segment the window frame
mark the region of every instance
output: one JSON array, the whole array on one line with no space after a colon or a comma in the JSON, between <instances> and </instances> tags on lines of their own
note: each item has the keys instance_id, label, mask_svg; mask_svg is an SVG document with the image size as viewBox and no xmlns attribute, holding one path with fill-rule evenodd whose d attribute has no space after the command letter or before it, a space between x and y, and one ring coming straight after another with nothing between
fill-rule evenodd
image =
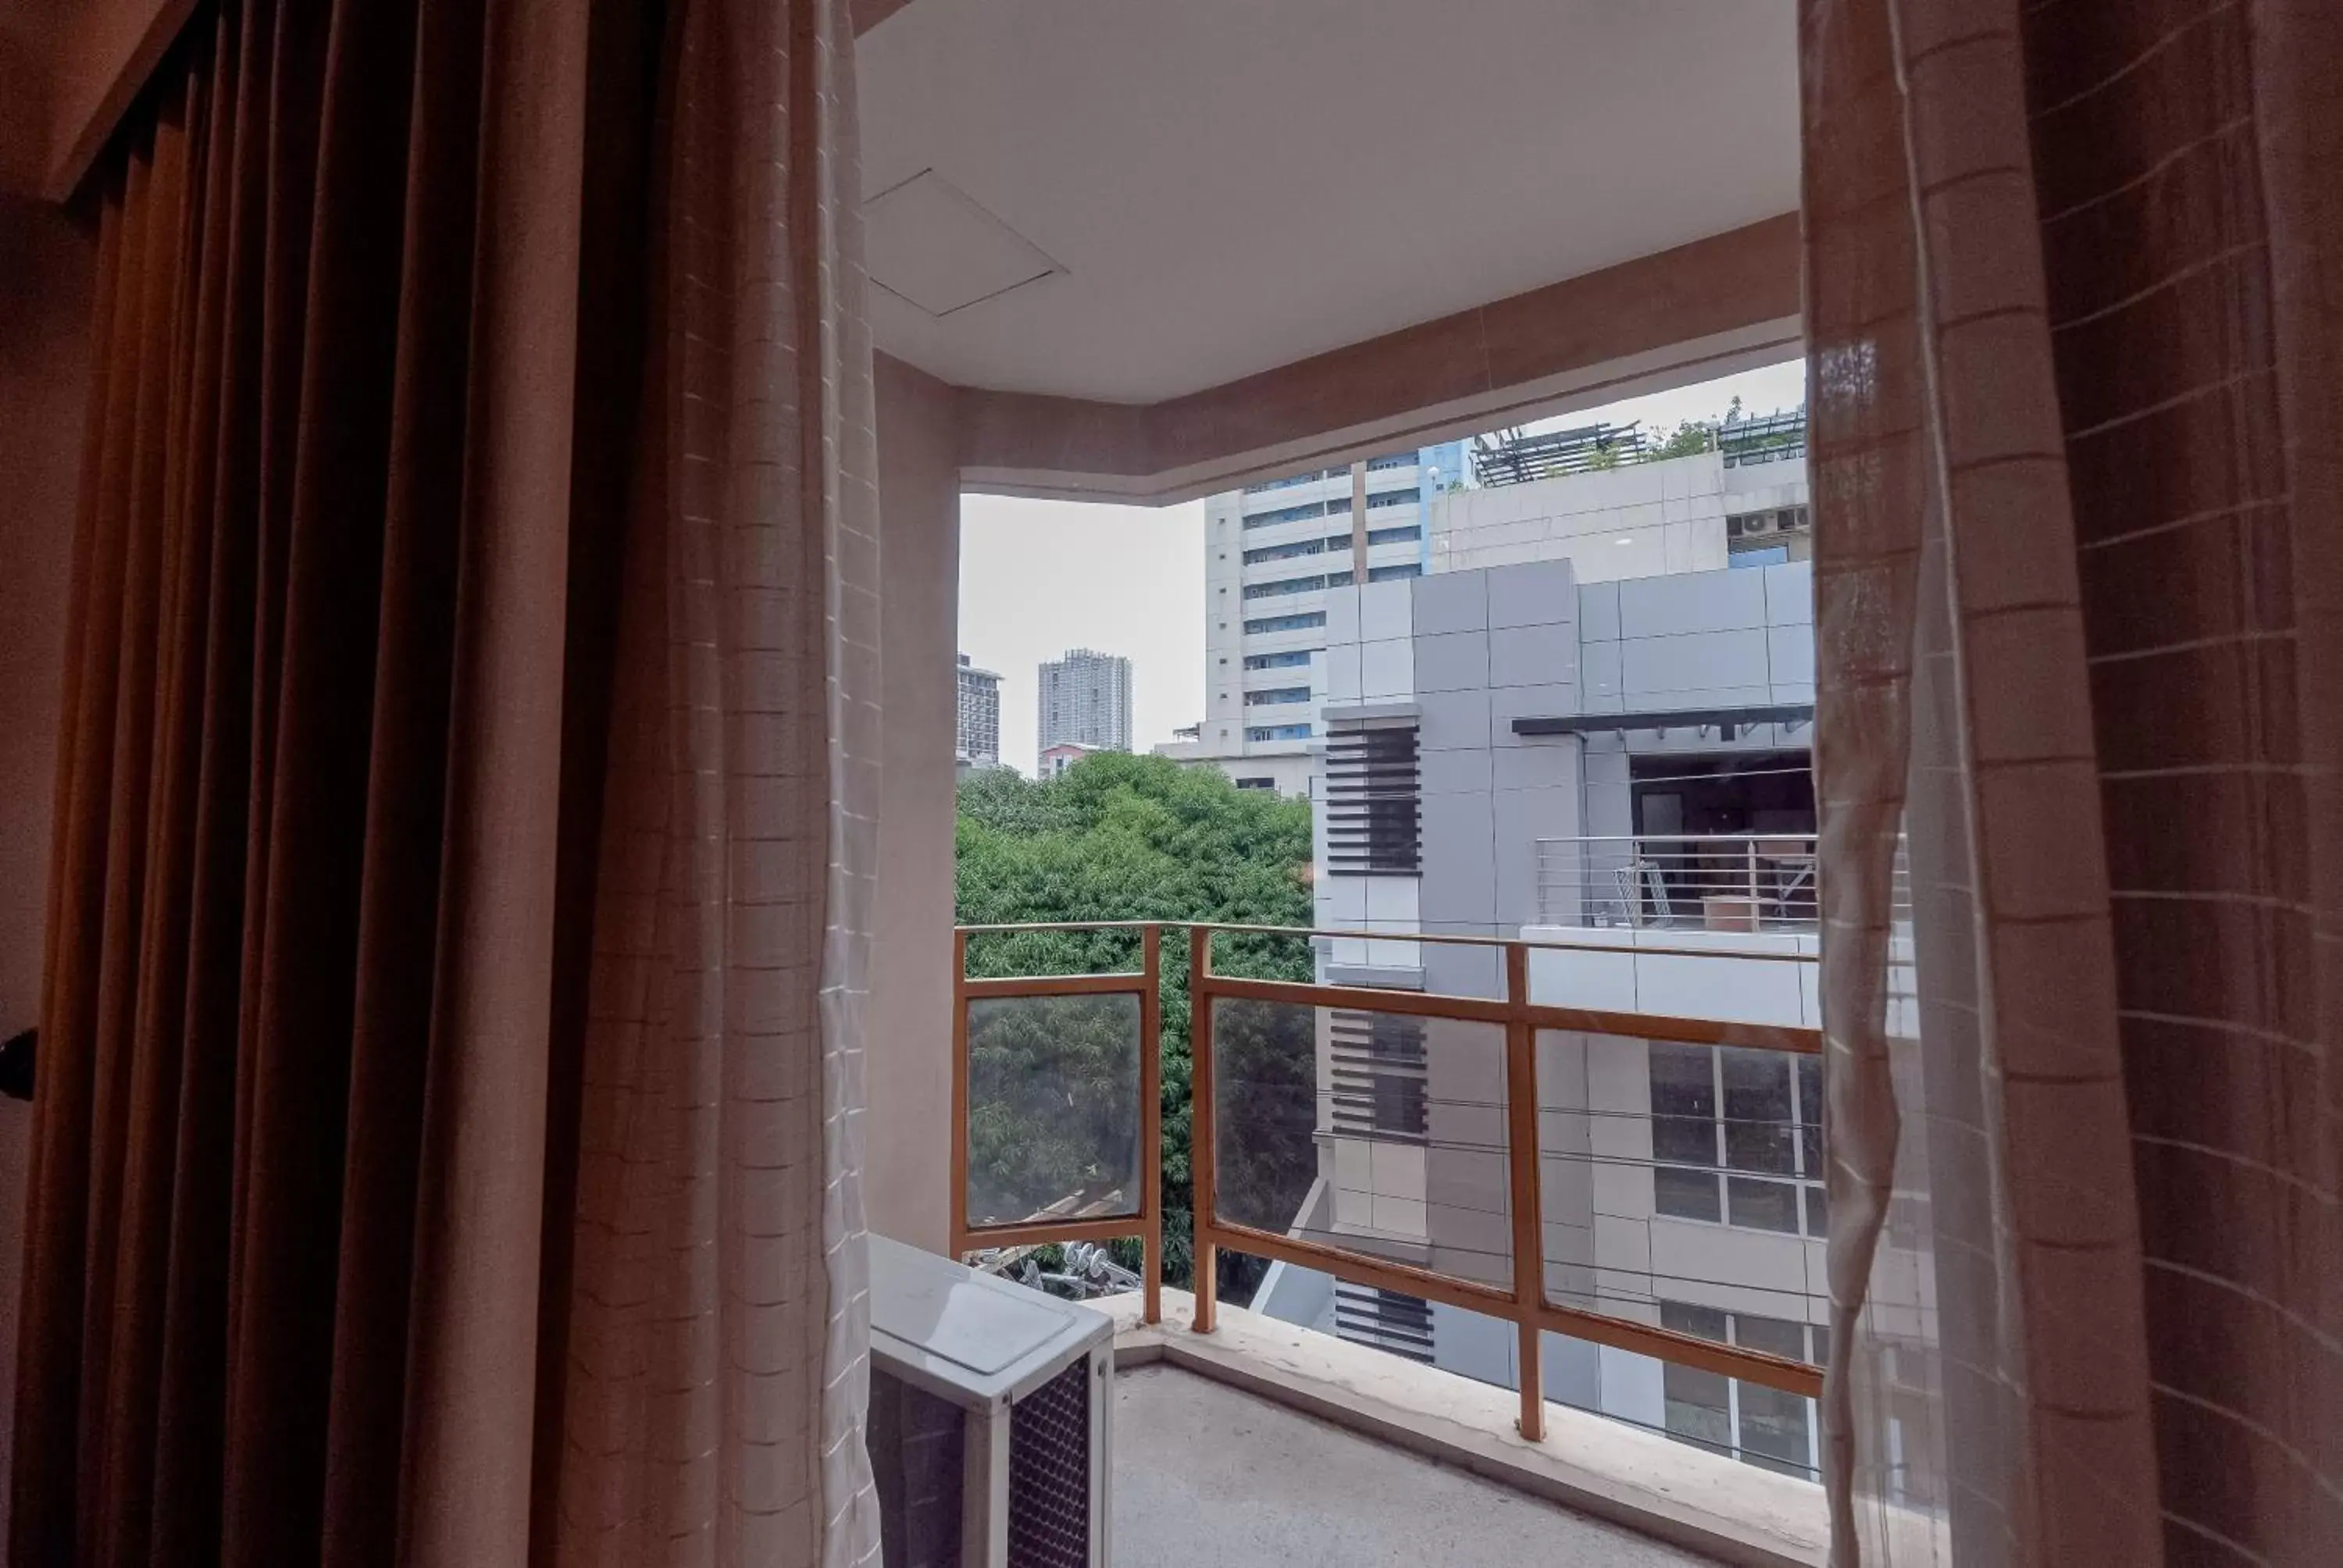
<instances>
[{"instance_id":1,"label":"window frame","mask_svg":"<svg viewBox=\"0 0 2343 1568\"><path fill-rule=\"evenodd\" d=\"M1800 1240L1826 1239L1827 1215L1825 1190L1827 1153L1821 1120L1821 1058L1805 1054L1671 1041L1654 1041L1646 1052L1646 1106L1653 1128L1654 1216ZM1780 1058L1787 1078L1788 1116L1778 1124L1787 1147L1790 1169L1786 1171L1733 1162L1733 1128L1757 1125L1755 1119L1732 1117L1725 1068L1728 1050L1750 1057ZM1661 1111L1654 1091L1659 1087L1654 1067L1662 1046L1674 1052L1704 1052L1710 1070L1710 1110L1704 1116ZM1735 1184L1763 1184L1788 1189L1792 1228L1740 1222L1734 1219L1733 1189ZM1715 1187L1715 1217L1661 1208L1658 1171L1704 1175ZM1685 1158L1664 1156L1659 1151L1658 1122L1688 1122L1707 1120L1714 1150L1714 1163L1696 1163Z\"/></svg>"}]
</instances>

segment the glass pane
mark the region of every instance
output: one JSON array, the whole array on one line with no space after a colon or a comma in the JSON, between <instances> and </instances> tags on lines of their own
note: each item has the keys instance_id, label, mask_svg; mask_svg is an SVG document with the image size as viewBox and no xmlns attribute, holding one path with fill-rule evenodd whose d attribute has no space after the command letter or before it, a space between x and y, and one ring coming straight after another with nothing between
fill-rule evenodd
<instances>
[{"instance_id":1,"label":"glass pane","mask_svg":"<svg viewBox=\"0 0 2343 1568\"><path fill-rule=\"evenodd\" d=\"M1823 1058L1812 1055L1803 1055L1797 1058L1799 1120L1809 1126L1819 1128L1824 1121L1822 1088Z\"/></svg>"},{"instance_id":2,"label":"glass pane","mask_svg":"<svg viewBox=\"0 0 2343 1568\"><path fill-rule=\"evenodd\" d=\"M1795 1234L1799 1232L1798 1190L1791 1184L1733 1178L1727 1181L1730 1224Z\"/></svg>"},{"instance_id":3,"label":"glass pane","mask_svg":"<svg viewBox=\"0 0 2343 1568\"><path fill-rule=\"evenodd\" d=\"M1728 1380L1720 1374L1668 1362L1664 1369L1664 1427L1670 1435L1723 1453L1730 1453L1732 1442Z\"/></svg>"},{"instance_id":4,"label":"glass pane","mask_svg":"<svg viewBox=\"0 0 2343 1568\"><path fill-rule=\"evenodd\" d=\"M1216 1206L1218 1219L1492 1284L1510 1284L1512 1261L1503 1029L1493 1024L1223 998L1213 1004Z\"/></svg>"},{"instance_id":5,"label":"glass pane","mask_svg":"<svg viewBox=\"0 0 2343 1568\"><path fill-rule=\"evenodd\" d=\"M969 1002L970 1098L968 1209L971 1226L1007 1224L1040 1218L1135 1216L1141 1204L1140 1117L1141 1003L1138 995L1123 994L979 999Z\"/></svg>"},{"instance_id":6,"label":"glass pane","mask_svg":"<svg viewBox=\"0 0 2343 1568\"><path fill-rule=\"evenodd\" d=\"M1723 1217L1716 1176L1709 1172L1663 1166L1654 1168L1654 1206L1660 1214L1680 1218L1721 1221Z\"/></svg>"},{"instance_id":7,"label":"glass pane","mask_svg":"<svg viewBox=\"0 0 2343 1568\"><path fill-rule=\"evenodd\" d=\"M1727 1163L1736 1170L1794 1173L1790 1059L1783 1053L1731 1048L1721 1051Z\"/></svg>"},{"instance_id":8,"label":"glass pane","mask_svg":"<svg viewBox=\"0 0 2343 1568\"><path fill-rule=\"evenodd\" d=\"M1825 1189L1820 1186L1808 1186L1803 1189L1805 1218L1805 1233L1811 1237L1826 1238L1828 1233L1827 1202Z\"/></svg>"},{"instance_id":9,"label":"glass pane","mask_svg":"<svg viewBox=\"0 0 2343 1568\"><path fill-rule=\"evenodd\" d=\"M1719 1309L1664 1300L1661 1304L1661 1326L1673 1332L1694 1335L1721 1343L1728 1342L1726 1313Z\"/></svg>"},{"instance_id":10,"label":"glass pane","mask_svg":"<svg viewBox=\"0 0 2343 1568\"><path fill-rule=\"evenodd\" d=\"M1713 1060L1710 1048L1656 1042L1650 1047L1650 1108L1653 1117L1653 1154L1655 1159L1680 1163L1714 1164L1716 1158L1715 1126L1715 1104Z\"/></svg>"},{"instance_id":11,"label":"glass pane","mask_svg":"<svg viewBox=\"0 0 2343 1568\"><path fill-rule=\"evenodd\" d=\"M1822 1058L1804 1055L1796 1059L1799 1109L1802 1174L1819 1179L1825 1171L1823 1134Z\"/></svg>"},{"instance_id":12,"label":"glass pane","mask_svg":"<svg viewBox=\"0 0 2343 1568\"><path fill-rule=\"evenodd\" d=\"M1795 1475L1811 1476L1809 1439L1810 1402L1807 1399L1743 1380L1739 1388L1739 1440L1746 1460Z\"/></svg>"},{"instance_id":13,"label":"glass pane","mask_svg":"<svg viewBox=\"0 0 2343 1568\"><path fill-rule=\"evenodd\" d=\"M1745 1347L1795 1361L1803 1361L1805 1356L1805 1330L1804 1324L1791 1321L1744 1312L1735 1313L1735 1342Z\"/></svg>"}]
</instances>

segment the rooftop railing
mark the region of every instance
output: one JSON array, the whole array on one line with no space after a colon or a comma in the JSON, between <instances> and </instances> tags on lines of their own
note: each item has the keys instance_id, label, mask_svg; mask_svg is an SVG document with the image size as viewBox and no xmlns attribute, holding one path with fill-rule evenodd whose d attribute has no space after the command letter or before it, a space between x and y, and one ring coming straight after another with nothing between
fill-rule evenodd
<instances>
[{"instance_id":1,"label":"rooftop railing","mask_svg":"<svg viewBox=\"0 0 2343 1568\"><path fill-rule=\"evenodd\" d=\"M1593 944L1236 925L1113 921L960 928L955 940L951 1241L956 1253L1134 1236L1142 1243L1144 1316L1160 1322L1165 1267L1164 1115L1188 1116L1194 1330L1213 1332L1222 1250L1322 1273L1340 1282L1489 1315L1513 1325L1522 1433L1543 1437L1546 1332L1654 1357L1666 1365L1666 1431L1701 1445L1804 1474L1811 1468L1805 1403L1819 1392L1820 1031L1808 1028L1584 1008L1536 998L1543 966ZM1485 978L1484 995L1321 983L1234 971L1302 967L1296 956L1363 949L1369 961L1417 962L1436 948ZM1166 1105L1161 1046L1166 1013L1185 1002L1190 1093ZM986 969L1113 966L1103 972L970 974L972 944ZM1643 1240L1622 1252L1602 1240L1641 1224Z\"/></svg>"}]
</instances>

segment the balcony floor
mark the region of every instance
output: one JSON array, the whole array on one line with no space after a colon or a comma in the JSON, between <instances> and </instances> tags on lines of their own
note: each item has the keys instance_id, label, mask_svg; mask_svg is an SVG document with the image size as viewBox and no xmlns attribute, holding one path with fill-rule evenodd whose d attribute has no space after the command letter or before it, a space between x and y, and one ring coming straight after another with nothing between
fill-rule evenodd
<instances>
[{"instance_id":1,"label":"balcony floor","mask_svg":"<svg viewBox=\"0 0 2343 1568\"><path fill-rule=\"evenodd\" d=\"M1181 1369L1159 1363L1117 1372L1114 1427L1112 1543L1116 1568L1192 1568L1195 1563L1434 1567L1450 1563L1540 1563L1563 1568L1665 1568L1710 1561L1347 1431Z\"/></svg>"}]
</instances>

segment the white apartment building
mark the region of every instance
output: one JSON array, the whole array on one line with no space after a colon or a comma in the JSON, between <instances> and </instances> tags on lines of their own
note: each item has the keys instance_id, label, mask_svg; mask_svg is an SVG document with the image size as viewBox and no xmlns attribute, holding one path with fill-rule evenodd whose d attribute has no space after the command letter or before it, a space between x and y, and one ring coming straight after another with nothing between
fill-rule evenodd
<instances>
[{"instance_id":1,"label":"white apartment building","mask_svg":"<svg viewBox=\"0 0 2343 1568\"><path fill-rule=\"evenodd\" d=\"M1429 543L1436 570L1421 579L1354 584L1325 595L1325 650L1313 659L1317 925L1392 937L1321 940L1322 981L1482 997L1504 994L1497 950L1404 940L1425 934L1516 937L1570 945L1532 954L1531 997L1543 1002L1756 1023L1817 1024L1811 748L1815 668L1802 457L1728 464L1729 450L1452 494ZM1547 1030L1539 1040L1542 1196L1549 1299L1806 1360L1826 1352L1818 1058ZM1500 1028L1329 1009L1317 1020L1319 1180L1295 1225L1298 1233L1502 1285L1511 1268ZM1547 1395L1775 1468L1811 1473L1821 1434L1809 1402L1674 1363L1549 1334ZM1513 1329L1498 1320L1279 1265L1265 1282L1257 1308L1493 1382L1515 1382Z\"/></svg>"},{"instance_id":2,"label":"white apartment building","mask_svg":"<svg viewBox=\"0 0 2343 1568\"><path fill-rule=\"evenodd\" d=\"M960 654L957 666L958 689L956 759L960 767L994 767L1000 764L1000 674L973 666L969 656Z\"/></svg>"},{"instance_id":3,"label":"white apartment building","mask_svg":"<svg viewBox=\"0 0 2343 1568\"><path fill-rule=\"evenodd\" d=\"M1076 648L1058 660L1042 662L1039 668L1037 769L1052 748L1070 742L1092 749L1129 751L1131 739L1131 665L1129 658Z\"/></svg>"},{"instance_id":4,"label":"white apartment building","mask_svg":"<svg viewBox=\"0 0 2343 1568\"><path fill-rule=\"evenodd\" d=\"M1329 596L1354 584L1418 578L1433 568L1430 543L1440 501L1465 481L1463 446L1453 443L1394 452L1214 495L1206 503L1205 659L1206 710L1195 736L1157 747L1156 752L1183 762L1218 767L1241 785L1301 797L1309 791L1320 690L1312 682L1312 659L1324 649Z\"/></svg>"}]
</instances>

